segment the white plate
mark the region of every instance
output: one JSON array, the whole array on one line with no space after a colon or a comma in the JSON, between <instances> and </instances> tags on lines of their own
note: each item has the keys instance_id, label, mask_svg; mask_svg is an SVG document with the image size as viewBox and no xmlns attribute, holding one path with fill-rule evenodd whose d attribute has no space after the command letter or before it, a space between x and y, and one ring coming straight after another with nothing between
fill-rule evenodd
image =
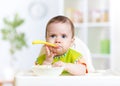
<instances>
[{"instance_id":1,"label":"white plate","mask_svg":"<svg viewBox=\"0 0 120 86\"><path fill-rule=\"evenodd\" d=\"M62 67L53 67L49 65L37 65L35 66L34 67L33 65L32 70L35 75L44 76L57 76L61 75L62 71L63 73L64 68Z\"/></svg>"}]
</instances>

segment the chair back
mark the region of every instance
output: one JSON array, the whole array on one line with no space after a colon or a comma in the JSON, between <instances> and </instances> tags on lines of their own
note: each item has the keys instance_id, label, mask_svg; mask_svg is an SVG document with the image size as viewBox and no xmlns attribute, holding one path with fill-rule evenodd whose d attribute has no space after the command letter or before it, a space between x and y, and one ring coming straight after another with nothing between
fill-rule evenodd
<instances>
[{"instance_id":1,"label":"chair back","mask_svg":"<svg viewBox=\"0 0 120 86\"><path fill-rule=\"evenodd\" d=\"M75 36L75 40L73 46L71 48L79 52L83 55L83 57L86 61L88 69L88 72L94 72L95 69L94 68L92 63L92 59L90 51L87 46L83 41L76 37Z\"/></svg>"}]
</instances>

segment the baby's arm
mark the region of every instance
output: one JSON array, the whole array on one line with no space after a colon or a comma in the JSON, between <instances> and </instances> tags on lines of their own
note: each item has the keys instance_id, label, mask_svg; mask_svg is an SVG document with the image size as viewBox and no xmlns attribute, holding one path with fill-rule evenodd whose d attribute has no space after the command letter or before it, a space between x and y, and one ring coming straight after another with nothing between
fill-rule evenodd
<instances>
[{"instance_id":1,"label":"baby's arm","mask_svg":"<svg viewBox=\"0 0 120 86\"><path fill-rule=\"evenodd\" d=\"M86 66L82 64L76 64L70 63L66 63L65 70L69 72L70 74L75 75L82 75L86 74Z\"/></svg>"},{"instance_id":2,"label":"baby's arm","mask_svg":"<svg viewBox=\"0 0 120 86\"><path fill-rule=\"evenodd\" d=\"M86 64L81 62L80 64L80 61L79 61L75 63L65 63L61 61L59 61L55 63L54 62L53 66L59 66L64 67L64 69L68 72L73 75L83 75L87 73L87 69ZM81 58L81 60L82 60L82 59Z\"/></svg>"}]
</instances>

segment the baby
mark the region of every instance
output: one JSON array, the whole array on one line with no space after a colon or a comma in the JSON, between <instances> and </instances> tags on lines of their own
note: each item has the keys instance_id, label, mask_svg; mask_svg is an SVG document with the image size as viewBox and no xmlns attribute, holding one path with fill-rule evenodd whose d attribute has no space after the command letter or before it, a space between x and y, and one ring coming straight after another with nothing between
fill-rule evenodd
<instances>
[{"instance_id":1,"label":"baby","mask_svg":"<svg viewBox=\"0 0 120 86\"><path fill-rule=\"evenodd\" d=\"M39 55L39 56L36 61L36 64L39 65L51 65L55 66L64 67L64 71L63 74L66 73L68 73L72 75L83 75L87 73L88 72L86 63L81 53L78 52L70 48L72 46L75 39L74 36L74 26L70 19L64 16L55 16L57 17L53 17L48 23L46 27L46 41L52 43L56 45L55 47L46 45L43 47L45 47L45 51L47 51L43 54Z\"/></svg>"}]
</instances>

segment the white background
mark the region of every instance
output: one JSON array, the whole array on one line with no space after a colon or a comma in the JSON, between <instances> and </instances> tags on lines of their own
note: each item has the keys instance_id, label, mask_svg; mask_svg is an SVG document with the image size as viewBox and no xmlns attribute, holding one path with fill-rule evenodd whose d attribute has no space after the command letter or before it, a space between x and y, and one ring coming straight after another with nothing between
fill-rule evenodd
<instances>
[{"instance_id":1,"label":"white background","mask_svg":"<svg viewBox=\"0 0 120 86\"><path fill-rule=\"evenodd\" d=\"M36 59L40 51L41 45L32 45L32 41L37 39L44 40L45 26L47 21L52 17L58 14L59 14L59 8L58 4L55 4L59 1L57 0L51 0L51 4L48 0L0 0L0 30L3 26L4 27L2 19L5 17L12 19L16 12L17 13L21 16L19 17L23 18L25 21L25 23L17 29L22 32L25 32L26 36L26 40L28 45L28 48L23 48L23 50L16 53L15 56L17 59L15 66L20 69L28 69L32 67L30 66L33 66ZM2 36L0 33L0 71L1 71L0 73L6 68L9 66L10 58L11 58L9 54L9 47L10 47L8 42L1 40ZM36 7L31 8L31 7L31 6L34 2L39 3L41 4L39 6L41 7L40 11L38 8L39 14L40 15L42 15L43 10L44 6L48 9L46 10L45 11L45 15L43 14L44 17L42 18L36 18L37 15L35 13L37 12ZM34 15L32 16L31 17L31 13L30 7L32 10L32 11ZM43 9L41 3L44 3Z\"/></svg>"}]
</instances>

